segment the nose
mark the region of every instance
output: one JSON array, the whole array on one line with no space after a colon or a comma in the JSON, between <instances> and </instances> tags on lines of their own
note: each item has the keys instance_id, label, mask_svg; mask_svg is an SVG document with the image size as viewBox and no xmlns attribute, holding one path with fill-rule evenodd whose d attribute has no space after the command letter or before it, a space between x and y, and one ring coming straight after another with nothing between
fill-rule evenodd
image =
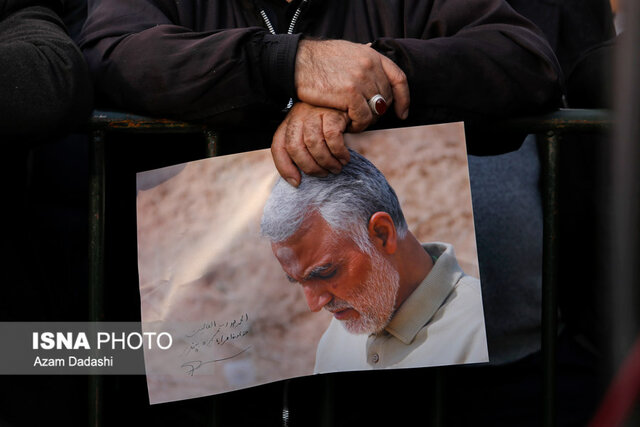
<instances>
[{"instance_id":1,"label":"nose","mask_svg":"<svg viewBox=\"0 0 640 427\"><path fill-rule=\"evenodd\" d=\"M333 296L328 292L324 289L309 285L303 285L303 289L307 303L309 307L312 312L317 312L321 310L324 306L332 300Z\"/></svg>"}]
</instances>

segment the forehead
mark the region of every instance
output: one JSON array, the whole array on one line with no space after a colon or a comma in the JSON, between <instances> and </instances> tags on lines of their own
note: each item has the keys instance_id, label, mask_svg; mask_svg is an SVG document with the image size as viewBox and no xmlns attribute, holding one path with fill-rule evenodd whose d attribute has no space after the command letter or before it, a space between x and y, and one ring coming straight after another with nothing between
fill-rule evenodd
<instances>
[{"instance_id":1,"label":"forehead","mask_svg":"<svg viewBox=\"0 0 640 427\"><path fill-rule=\"evenodd\" d=\"M356 246L352 239L343 233L334 231L324 219L317 213L313 213L305 219L299 229L285 241L277 243L272 243L272 250L285 271L292 276L304 276L305 271L316 266L337 262L344 257L352 250L356 250Z\"/></svg>"}]
</instances>

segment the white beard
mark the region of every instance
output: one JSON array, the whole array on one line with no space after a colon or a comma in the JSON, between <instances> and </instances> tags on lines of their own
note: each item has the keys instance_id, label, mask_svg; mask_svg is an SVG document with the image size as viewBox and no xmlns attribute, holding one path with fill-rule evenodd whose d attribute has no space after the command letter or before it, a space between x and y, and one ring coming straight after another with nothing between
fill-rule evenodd
<instances>
[{"instance_id":1,"label":"white beard","mask_svg":"<svg viewBox=\"0 0 640 427\"><path fill-rule=\"evenodd\" d=\"M347 296L349 302L334 297L334 299L323 307L332 312L343 310L349 308L356 310L361 315L355 319L348 319L341 321L347 331L354 334L370 334L379 332L385 328L392 318L399 286L399 274L392 264L374 249L371 259L372 270L369 275L356 290Z\"/></svg>"}]
</instances>

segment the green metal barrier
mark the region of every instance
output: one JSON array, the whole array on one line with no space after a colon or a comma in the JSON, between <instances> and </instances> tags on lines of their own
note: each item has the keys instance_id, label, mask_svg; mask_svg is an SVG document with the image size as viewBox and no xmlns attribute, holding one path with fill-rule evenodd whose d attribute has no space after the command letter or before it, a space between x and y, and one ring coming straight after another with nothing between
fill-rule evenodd
<instances>
[{"instance_id":1,"label":"green metal barrier","mask_svg":"<svg viewBox=\"0 0 640 427\"><path fill-rule=\"evenodd\" d=\"M566 109L542 116L513 119L498 124L497 131L523 131L536 134L539 142L543 145L541 150L543 211L543 255L541 333L541 348L543 364L543 426L556 426L556 339L558 332L558 298L557 294L558 250L557 240L558 232L558 177L561 166L558 160L558 148L564 135L581 132L610 131L613 125L613 116L611 112L603 110L570 110Z\"/></svg>"},{"instance_id":2,"label":"green metal barrier","mask_svg":"<svg viewBox=\"0 0 640 427\"><path fill-rule=\"evenodd\" d=\"M147 134L153 133L166 134L202 133L207 155L211 157L216 155L218 144L218 134L202 125L196 125L183 122L148 117L119 112L95 110L89 122L90 142L90 231L89 253L90 321L105 321L103 310L104 245L105 221L105 189L106 153L105 138L108 133Z\"/></svg>"},{"instance_id":3,"label":"green metal barrier","mask_svg":"<svg viewBox=\"0 0 640 427\"><path fill-rule=\"evenodd\" d=\"M106 135L113 133L141 134L145 133L170 134L202 133L207 156L216 156L218 137L217 133L201 125L163 119L158 119L114 111L94 111L88 125L90 136L89 160L90 176L89 188L90 194L89 223L89 319L93 322L105 321L104 310L104 282L105 204L105 188L106 184L105 173L108 168L106 160ZM104 399L104 385L102 376L90 376L88 385L89 413L90 426L98 427L103 425L104 413L103 403Z\"/></svg>"},{"instance_id":4,"label":"green metal barrier","mask_svg":"<svg viewBox=\"0 0 640 427\"><path fill-rule=\"evenodd\" d=\"M536 135L542 144L543 205L544 213L542 305L542 346L544 378L543 383L544 399L542 403L544 426L555 426L556 408L556 339L558 331L557 318L557 273L558 259L557 246L558 224L558 147L564 135L580 132L608 131L614 125L612 112L601 110L563 109L544 115L506 120L491 124L494 132L508 132L517 131ZM90 173L90 242L89 246L90 272L89 282L90 290L91 321L105 321L102 310L104 287L103 278L104 270L105 202L105 170L109 167L105 163L105 136L109 133L202 133L208 157L216 155L219 139L218 134L205 126L110 111L95 111L89 123L91 152ZM102 392L100 377L90 377L90 404L92 425L101 426Z\"/></svg>"}]
</instances>

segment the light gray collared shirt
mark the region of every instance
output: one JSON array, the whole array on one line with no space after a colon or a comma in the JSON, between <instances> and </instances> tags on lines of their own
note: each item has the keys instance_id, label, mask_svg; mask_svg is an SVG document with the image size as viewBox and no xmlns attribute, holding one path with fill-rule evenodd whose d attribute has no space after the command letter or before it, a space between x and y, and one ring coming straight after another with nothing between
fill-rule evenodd
<instances>
[{"instance_id":1,"label":"light gray collared shirt","mask_svg":"<svg viewBox=\"0 0 640 427\"><path fill-rule=\"evenodd\" d=\"M488 357L481 292L479 280L465 274L459 266L452 246L444 243L430 243L422 245L426 251L437 260L430 272L398 309L385 329L379 333L367 336L351 334L334 318L318 344L315 369L315 373L349 370L419 367L454 364L488 362Z\"/></svg>"}]
</instances>

